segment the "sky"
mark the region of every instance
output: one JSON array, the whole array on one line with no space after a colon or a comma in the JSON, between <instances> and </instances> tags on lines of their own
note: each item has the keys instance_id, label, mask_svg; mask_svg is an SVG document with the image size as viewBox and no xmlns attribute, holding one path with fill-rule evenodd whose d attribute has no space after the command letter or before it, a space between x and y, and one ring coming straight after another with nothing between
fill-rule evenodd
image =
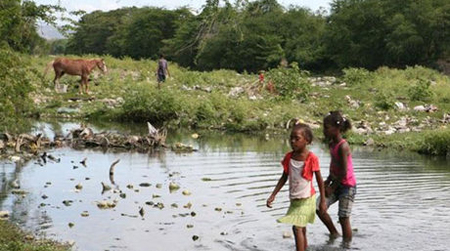
<instances>
[{"instance_id":1,"label":"sky","mask_svg":"<svg viewBox=\"0 0 450 251\"><path fill-rule=\"evenodd\" d=\"M168 9L175 9L179 7L186 6L199 11L204 4L206 0L32 0L39 5L44 4L58 5L58 3L69 11L83 10L89 13L96 10L108 11L124 7L129 7L133 6L140 7L147 6L160 7ZM318 10L321 7L325 7L328 11L331 0L278 0L279 3L286 7L290 5L295 5L303 7L307 7L314 11ZM229 1L232 3L235 1Z\"/></svg>"}]
</instances>

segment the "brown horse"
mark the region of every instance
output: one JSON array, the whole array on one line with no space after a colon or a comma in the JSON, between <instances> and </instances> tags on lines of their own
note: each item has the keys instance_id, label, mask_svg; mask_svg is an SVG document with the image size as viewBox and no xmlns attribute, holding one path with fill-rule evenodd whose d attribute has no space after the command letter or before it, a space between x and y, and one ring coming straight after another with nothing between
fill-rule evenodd
<instances>
[{"instance_id":1,"label":"brown horse","mask_svg":"<svg viewBox=\"0 0 450 251\"><path fill-rule=\"evenodd\" d=\"M108 72L107 71L106 65L103 59L76 59L60 58L56 58L56 59L48 63L45 70L44 77L47 72L49 67L52 65L55 72L55 76L54 80L55 90L59 90L59 80L64 74L75 75L81 76L81 79L79 91L80 95L83 91L83 85L85 88L85 93L88 94L89 90L88 84L89 76L92 70L97 67L104 73Z\"/></svg>"}]
</instances>

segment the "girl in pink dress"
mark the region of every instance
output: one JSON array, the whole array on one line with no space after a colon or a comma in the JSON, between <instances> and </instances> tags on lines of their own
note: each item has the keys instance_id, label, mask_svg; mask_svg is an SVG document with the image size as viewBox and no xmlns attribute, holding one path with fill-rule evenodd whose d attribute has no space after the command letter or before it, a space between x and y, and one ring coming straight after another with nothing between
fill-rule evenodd
<instances>
[{"instance_id":1,"label":"girl in pink dress","mask_svg":"<svg viewBox=\"0 0 450 251\"><path fill-rule=\"evenodd\" d=\"M342 229L344 241L350 241L352 238L352 231L350 221L351 212L356 192L356 181L353 168L352 157L349 145L345 139L341 135L351 128L351 124L349 120L343 117L339 111L332 111L324 118L323 125L323 130L325 137L329 140L329 144L331 159L329 175L324 183L325 187L326 205L327 209L332 204L339 201L339 206L338 213L339 219ZM318 210L317 214L328 229L330 233L330 238L336 238L339 234L326 210Z\"/></svg>"}]
</instances>

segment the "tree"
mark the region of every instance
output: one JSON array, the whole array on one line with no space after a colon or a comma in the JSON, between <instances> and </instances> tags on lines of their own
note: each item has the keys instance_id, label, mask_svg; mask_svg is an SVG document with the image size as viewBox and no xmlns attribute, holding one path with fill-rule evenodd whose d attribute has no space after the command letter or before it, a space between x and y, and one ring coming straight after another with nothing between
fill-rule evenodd
<instances>
[{"instance_id":1,"label":"tree","mask_svg":"<svg viewBox=\"0 0 450 251\"><path fill-rule=\"evenodd\" d=\"M38 35L36 28L36 24L37 20L42 20L48 23L54 23L56 18L52 15L56 11L61 11L62 9L57 6L49 5L37 5L32 1L10 0L2 0L0 3L0 46L5 47L9 47L16 51L28 53L33 53L38 46L43 46L45 40Z\"/></svg>"}]
</instances>

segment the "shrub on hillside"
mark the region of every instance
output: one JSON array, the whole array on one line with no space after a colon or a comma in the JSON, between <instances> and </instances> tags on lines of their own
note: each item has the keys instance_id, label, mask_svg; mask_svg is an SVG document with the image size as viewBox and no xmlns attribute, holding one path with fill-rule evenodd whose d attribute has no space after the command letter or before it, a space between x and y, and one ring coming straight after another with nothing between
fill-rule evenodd
<instances>
[{"instance_id":1,"label":"shrub on hillside","mask_svg":"<svg viewBox=\"0 0 450 251\"><path fill-rule=\"evenodd\" d=\"M282 98L291 99L297 99L301 101L305 101L308 99L309 93L311 89L311 85L308 79L309 73L305 71L300 70L297 63L293 62L289 67L280 67L270 70L267 75L267 78L273 82L276 90Z\"/></svg>"},{"instance_id":2,"label":"shrub on hillside","mask_svg":"<svg viewBox=\"0 0 450 251\"><path fill-rule=\"evenodd\" d=\"M347 69L343 69L344 76L343 77L343 81L347 83L350 86L361 85L365 85L370 84L371 79L373 79L371 72L363 68L345 68Z\"/></svg>"},{"instance_id":3,"label":"shrub on hillside","mask_svg":"<svg viewBox=\"0 0 450 251\"><path fill-rule=\"evenodd\" d=\"M157 124L177 118L178 114L182 107L182 103L179 99L180 96L172 91L163 88L161 89L154 89L145 84L141 86L138 86L128 91L124 97L123 112L120 117L125 120L138 122L147 121Z\"/></svg>"},{"instance_id":4,"label":"shrub on hillside","mask_svg":"<svg viewBox=\"0 0 450 251\"><path fill-rule=\"evenodd\" d=\"M430 89L431 82L428 80L420 78L415 85L411 86L408 90L408 93L411 100L416 101L429 101L432 96L434 95L432 91Z\"/></svg>"}]
</instances>

